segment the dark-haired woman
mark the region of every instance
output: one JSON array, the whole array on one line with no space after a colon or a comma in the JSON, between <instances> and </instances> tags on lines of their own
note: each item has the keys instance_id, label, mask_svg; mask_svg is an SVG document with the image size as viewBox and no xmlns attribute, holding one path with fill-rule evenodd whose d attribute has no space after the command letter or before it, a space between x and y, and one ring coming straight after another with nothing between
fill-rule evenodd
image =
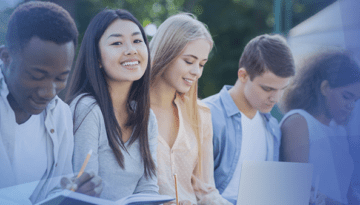
<instances>
[{"instance_id":1,"label":"dark-haired woman","mask_svg":"<svg viewBox=\"0 0 360 205\"><path fill-rule=\"evenodd\" d=\"M106 9L95 16L90 23L85 33L76 63L74 73L71 80L67 97L73 113L75 146L73 159L74 171L79 171L89 150L94 151L85 170L91 170L101 176L104 186L103 191L100 197L112 200L117 200L135 193L158 193L157 178L155 174L156 162L157 134L158 136L156 117L150 109L149 93L150 63L148 44L144 30L132 14L124 10L114 10Z\"/></svg>"},{"instance_id":2,"label":"dark-haired woman","mask_svg":"<svg viewBox=\"0 0 360 205\"><path fill-rule=\"evenodd\" d=\"M317 187L317 180L319 192L327 196L326 201L327 204L347 204L347 193L353 168L353 163L349 152L349 148L346 131L342 125L346 123L355 103L360 97L360 73L358 65L353 61L349 55L338 52L334 52L317 55L303 67L299 71L292 84L289 89L285 92L283 104L283 108L287 113L280 124L282 133L282 139L280 151L281 155L280 157L283 161L312 163L314 166L313 183L313 187Z\"/></svg>"}]
</instances>

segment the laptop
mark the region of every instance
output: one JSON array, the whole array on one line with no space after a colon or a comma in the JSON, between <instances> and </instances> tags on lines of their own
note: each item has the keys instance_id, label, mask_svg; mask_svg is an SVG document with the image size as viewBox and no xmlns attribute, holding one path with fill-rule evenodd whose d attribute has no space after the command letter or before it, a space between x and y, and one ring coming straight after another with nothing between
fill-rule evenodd
<instances>
[{"instance_id":1,"label":"laptop","mask_svg":"<svg viewBox=\"0 0 360 205\"><path fill-rule=\"evenodd\" d=\"M313 169L313 165L308 163L279 162L267 161L244 161L242 167L237 205L294 205L309 205Z\"/></svg>"}]
</instances>

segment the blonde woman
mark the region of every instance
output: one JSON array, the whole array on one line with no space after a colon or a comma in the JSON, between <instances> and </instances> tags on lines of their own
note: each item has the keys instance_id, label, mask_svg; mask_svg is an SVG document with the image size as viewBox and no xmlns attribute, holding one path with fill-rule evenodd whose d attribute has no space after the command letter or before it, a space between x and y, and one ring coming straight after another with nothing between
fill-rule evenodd
<instances>
[{"instance_id":1,"label":"blonde woman","mask_svg":"<svg viewBox=\"0 0 360 205\"><path fill-rule=\"evenodd\" d=\"M157 157L158 165L157 169L159 190L160 194L175 196L175 187L174 174L177 174L178 196L181 204L232 204L222 198L215 186L213 172L213 161L212 128L210 110L197 99L197 81L201 76L203 69L213 45L212 37L204 25L189 14L176 14L162 23L150 44L151 62L152 60L150 97L151 107L155 113L158 122L159 130Z\"/></svg>"}]
</instances>

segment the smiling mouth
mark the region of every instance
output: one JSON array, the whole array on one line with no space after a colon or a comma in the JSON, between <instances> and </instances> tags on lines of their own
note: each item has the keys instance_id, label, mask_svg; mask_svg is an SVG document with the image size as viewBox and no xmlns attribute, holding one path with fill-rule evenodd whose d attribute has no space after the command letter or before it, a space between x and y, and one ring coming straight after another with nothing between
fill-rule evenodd
<instances>
[{"instance_id":1,"label":"smiling mouth","mask_svg":"<svg viewBox=\"0 0 360 205\"><path fill-rule=\"evenodd\" d=\"M140 62L138 61L130 61L122 63L121 64L121 65L126 66L132 66L139 65Z\"/></svg>"},{"instance_id":2,"label":"smiling mouth","mask_svg":"<svg viewBox=\"0 0 360 205\"><path fill-rule=\"evenodd\" d=\"M186 81L184 82L188 82L186 83L191 86L194 81L194 80L186 78L182 78Z\"/></svg>"}]
</instances>

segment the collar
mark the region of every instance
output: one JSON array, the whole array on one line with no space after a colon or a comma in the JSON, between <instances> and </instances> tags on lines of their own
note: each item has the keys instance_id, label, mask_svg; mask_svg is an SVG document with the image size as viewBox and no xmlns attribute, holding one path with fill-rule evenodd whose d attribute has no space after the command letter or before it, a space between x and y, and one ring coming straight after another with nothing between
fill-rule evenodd
<instances>
[{"instance_id":1,"label":"collar","mask_svg":"<svg viewBox=\"0 0 360 205\"><path fill-rule=\"evenodd\" d=\"M7 86L5 82L5 79L3 75L1 69L0 71L0 96L4 97L6 98L9 93Z\"/></svg>"},{"instance_id":2,"label":"collar","mask_svg":"<svg viewBox=\"0 0 360 205\"><path fill-rule=\"evenodd\" d=\"M260 111L261 116L262 114L268 123L269 122L271 117L271 114L269 113L261 113Z\"/></svg>"},{"instance_id":3,"label":"collar","mask_svg":"<svg viewBox=\"0 0 360 205\"><path fill-rule=\"evenodd\" d=\"M228 85L224 85L219 94L220 94L220 96L221 100L224 105L225 110L228 118L229 117L230 117L237 114L241 114L238 108L232 98L228 91L228 90L232 88L233 86Z\"/></svg>"},{"instance_id":4,"label":"collar","mask_svg":"<svg viewBox=\"0 0 360 205\"><path fill-rule=\"evenodd\" d=\"M224 85L221 91L220 92L220 97L223 103L228 117L230 117L239 113L241 116L241 113L236 105L228 91L228 90L232 88L233 86L228 85ZM260 112L261 115L263 115L266 121L269 122L271 115L270 113L262 113Z\"/></svg>"}]
</instances>

